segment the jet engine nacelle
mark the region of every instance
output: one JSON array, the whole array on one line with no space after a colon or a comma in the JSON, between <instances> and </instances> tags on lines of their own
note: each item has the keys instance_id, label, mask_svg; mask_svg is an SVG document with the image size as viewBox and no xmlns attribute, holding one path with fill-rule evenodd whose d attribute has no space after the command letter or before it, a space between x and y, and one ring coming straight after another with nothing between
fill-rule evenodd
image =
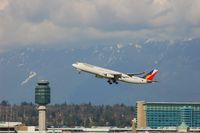
<instances>
[{"instance_id":1,"label":"jet engine nacelle","mask_svg":"<svg viewBox=\"0 0 200 133\"><path fill-rule=\"evenodd\" d=\"M98 78L104 78L104 76L98 75L96 73L95 77Z\"/></svg>"},{"instance_id":2,"label":"jet engine nacelle","mask_svg":"<svg viewBox=\"0 0 200 133\"><path fill-rule=\"evenodd\" d=\"M104 73L105 77L110 78L114 78L114 76L110 74L105 74Z\"/></svg>"}]
</instances>

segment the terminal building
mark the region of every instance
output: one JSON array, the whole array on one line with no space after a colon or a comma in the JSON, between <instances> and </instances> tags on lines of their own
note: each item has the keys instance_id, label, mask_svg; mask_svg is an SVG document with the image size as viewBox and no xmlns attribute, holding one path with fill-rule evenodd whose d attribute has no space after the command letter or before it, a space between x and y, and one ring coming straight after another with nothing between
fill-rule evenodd
<instances>
[{"instance_id":1,"label":"terminal building","mask_svg":"<svg viewBox=\"0 0 200 133\"><path fill-rule=\"evenodd\" d=\"M186 102L151 102L139 101L136 103L137 127L138 128L154 128L173 127L177 127L185 125L185 127L192 128L200 128L200 103L196 103L190 102L192 103Z\"/></svg>"}]
</instances>

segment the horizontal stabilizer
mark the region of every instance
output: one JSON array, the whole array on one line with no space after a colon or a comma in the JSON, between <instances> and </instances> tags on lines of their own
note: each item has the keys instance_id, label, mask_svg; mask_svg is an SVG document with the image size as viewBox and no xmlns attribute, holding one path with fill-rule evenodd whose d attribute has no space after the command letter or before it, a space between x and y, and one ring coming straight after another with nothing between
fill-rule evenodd
<instances>
[{"instance_id":1,"label":"horizontal stabilizer","mask_svg":"<svg viewBox=\"0 0 200 133\"><path fill-rule=\"evenodd\" d=\"M147 83L153 83L158 82L160 81L152 80L148 80Z\"/></svg>"}]
</instances>

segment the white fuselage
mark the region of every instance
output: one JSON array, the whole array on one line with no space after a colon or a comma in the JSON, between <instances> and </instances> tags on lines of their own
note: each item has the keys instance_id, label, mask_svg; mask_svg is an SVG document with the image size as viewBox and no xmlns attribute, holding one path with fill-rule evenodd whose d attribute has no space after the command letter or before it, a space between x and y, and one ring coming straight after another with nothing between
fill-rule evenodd
<instances>
[{"instance_id":1,"label":"white fuselage","mask_svg":"<svg viewBox=\"0 0 200 133\"><path fill-rule=\"evenodd\" d=\"M120 75L118 79L117 77L116 80L117 80L129 83L140 84L144 84L149 82L146 79L134 76L130 76L124 73L119 72L108 69L107 69L100 67L84 63L74 63L76 64L72 64L72 66L81 71L87 72L93 74L94 74L98 77L100 77L110 79L114 79L116 75Z\"/></svg>"}]
</instances>

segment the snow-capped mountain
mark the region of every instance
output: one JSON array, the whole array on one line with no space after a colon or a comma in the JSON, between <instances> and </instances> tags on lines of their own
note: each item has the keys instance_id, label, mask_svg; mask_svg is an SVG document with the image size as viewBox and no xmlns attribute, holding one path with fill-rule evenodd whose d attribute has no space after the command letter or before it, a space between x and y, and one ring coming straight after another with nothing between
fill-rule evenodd
<instances>
[{"instance_id":1,"label":"snow-capped mountain","mask_svg":"<svg viewBox=\"0 0 200 133\"><path fill-rule=\"evenodd\" d=\"M70 47L62 47L58 48L52 47L34 47L14 49L0 54L0 88L1 92L0 96L0 100L7 100L11 103L18 103L22 101L29 101L34 102L34 92L37 81L41 79L46 79L50 81L50 83L52 94L52 102L55 103L69 102L76 103L80 103L91 102L97 104L110 104L117 103L134 104L137 100L160 101L199 101L200 90L198 89L200 84L199 80L200 70L200 51L200 39L194 39L190 38L182 41L157 41L152 39L148 39L140 42L122 43L102 45L96 45L84 48ZM85 73L79 74L72 68L71 64L77 61L84 62L128 73L135 72L135 73L145 71L147 72L154 68L158 68L159 72L156 78L159 82L154 84L144 85L138 85L122 83L118 85L111 85L107 84L106 80L94 78L94 76Z\"/></svg>"}]
</instances>

